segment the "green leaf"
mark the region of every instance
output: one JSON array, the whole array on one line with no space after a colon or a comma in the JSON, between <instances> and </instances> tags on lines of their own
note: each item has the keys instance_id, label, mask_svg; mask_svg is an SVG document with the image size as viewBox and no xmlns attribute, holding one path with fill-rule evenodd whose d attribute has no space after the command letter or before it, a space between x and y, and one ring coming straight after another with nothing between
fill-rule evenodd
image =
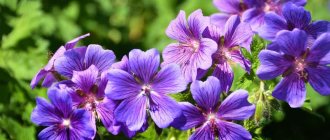
<instances>
[{"instance_id":1,"label":"green leaf","mask_svg":"<svg viewBox=\"0 0 330 140\"><path fill-rule=\"evenodd\" d=\"M8 35L2 37L2 42L1 47L4 48L10 48L16 46L19 41L32 35L33 31L40 27L41 23L42 23L40 19L42 19L42 11L38 8L40 8L40 4L39 2L27 1L22 1L19 8L18 12L22 15L18 17L10 18L8 16L9 23L13 29Z\"/></svg>"},{"instance_id":2,"label":"green leaf","mask_svg":"<svg viewBox=\"0 0 330 140\"><path fill-rule=\"evenodd\" d=\"M302 107L302 108L307 110L312 111L311 101L310 98L306 98L306 99Z\"/></svg>"},{"instance_id":3,"label":"green leaf","mask_svg":"<svg viewBox=\"0 0 330 140\"><path fill-rule=\"evenodd\" d=\"M0 128L4 130L8 135L10 139L24 140L25 139L30 140L34 140L35 138L35 130L33 126L26 126L22 124L11 118L8 118L4 116L1 116L0 119Z\"/></svg>"}]
</instances>

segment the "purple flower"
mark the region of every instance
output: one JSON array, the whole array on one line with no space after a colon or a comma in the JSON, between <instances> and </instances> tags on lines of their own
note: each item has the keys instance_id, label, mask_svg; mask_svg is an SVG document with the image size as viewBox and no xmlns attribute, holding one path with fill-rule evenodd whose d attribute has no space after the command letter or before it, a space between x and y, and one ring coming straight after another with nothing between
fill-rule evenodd
<instances>
[{"instance_id":1,"label":"purple flower","mask_svg":"<svg viewBox=\"0 0 330 140\"><path fill-rule=\"evenodd\" d=\"M303 6L306 4L306 0L249 0L250 5L253 5L251 8L245 11L242 16L242 20L245 22L250 23L251 26L253 30L257 32L260 26L262 26L264 23L265 18L265 14L269 12L273 12L279 15L283 15L281 14L286 12L283 11L282 13L282 6L286 4L284 3L292 3L298 6Z\"/></svg>"},{"instance_id":2,"label":"purple flower","mask_svg":"<svg viewBox=\"0 0 330 140\"><path fill-rule=\"evenodd\" d=\"M91 117L87 111L83 109L74 109L73 111L72 105L72 101L68 93L64 90L59 89L55 88L50 88L48 91L48 96L51 102L51 104L44 99L39 97L36 99L37 105L33 111L31 115L31 120L36 124L42 126L48 126L44 129L38 135L39 139L45 140L62 139L60 140L73 139L80 139L89 140L93 139L96 133L95 129L93 129L93 125L94 124L90 123Z\"/></svg>"},{"instance_id":3,"label":"purple flower","mask_svg":"<svg viewBox=\"0 0 330 140\"><path fill-rule=\"evenodd\" d=\"M254 35L249 25L245 23L242 23L237 15L233 15L227 21L224 28L224 32L221 32L220 28L216 26L209 26L202 35L205 37L210 38L216 42L218 42L217 46L217 52L212 55L213 61L215 65L215 69L212 75L216 77L221 81L221 85L226 93L230 90L234 77L233 72L229 63L234 62L238 64L249 73L251 65L249 60L245 59L241 52L240 46L245 48L250 52L250 46L252 39L253 35Z\"/></svg>"},{"instance_id":4,"label":"purple flower","mask_svg":"<svg viewBox=\"0 0 330 140\"><path fill-rule=\"evenodd\" d=\"M111 69L120 69L125 71L129 71L128 68L128 57L125 55L124 55L121 60L121 61L114 63L111 67Z\"/></svg>"},{"instance_id":5,"label":"purple flower","mask_svg":"<svg viewBox=\"0 0 330 140\"><path fill-rule=\"evenodd\" d=\"M252 137L248 131L243 127L237 124L233 123L233 121L242 120L247 119L254 114L255 110L255 105L251 104L247 101L248 95L247 91L243 90L238 90L232 93L220 104L219 103L220 95L221 91L220 82L216 77L210 76L205 82L199 81L194 81L191 86L191 92L193 97L197 104L197 107L187 102L180 103L183 114L180 118L176 119L174 123L174 127L183 130L191 129L192 128L196 128L195 132L190 136L189 140L214 140L217 136L219 139L238 140L251 140Z\"/></svg>"},{"instance_id":6,"label":"purple flower","mask_svg":"<svg viewBox=\"0 0 330 140\"><path fill-rule=\"evenodd\" d=\"M207 70L212 64L212 60L211 56L216 50L216 42L210 39L202 37L202 33L205 29L209 23L208 18L204 17L201 10L197 10L191 14L188 18L188 23L186 19L185 12L181 11L175 20L172 20L166 31L166 33L170 38L178 41L178 43L173 43L169 45L164 49L163 54L164 61L162 65L166 65L171 63L175 63L180 65L182 73L186 81L189 82L194 81L197 77L197 73L198 69Z\"/></svg>"},{"instance_id":7,"label":"purple flower","mask_svg":"<svg viewBox=\"0 0 330 140\"><path fill-rule=\"evenodd\" d=\"M243 12L245 11L252 6L254 6L254 4L250 2L251 0L213 0L213 4L221 13L212 14L211 17L211 23L219 27L224 27L222 26L226 23L230 16L235 15L242 16Z\"/></svg>"},{"instance_id":8,"label":"purple flower","mask_svg":"<svg viewBox=\"0 0 330 140\"><path fill-rule=\"evenodd\" d=\"M259 31L258 32L261 37L268 40L274 40L277 34L278 33L283 30L288 30L290 31L296 28L306 31L308 35L309 35L314 39L316 39L318 35L329 31L330 27L330 23L327 21L319 21L311 22L311 17L310 13L303 8L291 3L288 3L283 6L283 16L281 16L273 12L270 12L265 15L265 25L261 26Z\"/></svg>"},{"instance_id":9,"label":"purple flower","mask_svg":"<svg viewBox=\"0 0 330 140\"><path fill-rule=\"evenodd\" d=\"M174 100L170 98L167 94L180 92L186 89L186 83L181 74L179 66L175 64L170 64L165 66L157 73L160 61L160 57L158 52L156 49L152 49L145 52L135 49L129 53L129 58L127 62L127 71L120 69L111 69L108 74L108 83L104 93L111 99L121 101L119 105L115 110L115 117L117 121L125 123L130 131L138 131L146 122L148 112L155 123L160 128L165 128L177 117L181 114L181 110L178 107L178 103Z\"/></svg>"},{"instance_id":10,"label":"purple flower","mask_svg":"<svg viewBox=\"0 0 330 140\"><path fill-rule=\"evenodd\" d=\"M100 119L107 130L116 136L120 131L121 125L115 121L113 111L117 105L114 101L111 100L106 97L104 91L107 83L106 72L102 73L100 78L99 70L93 64L89 68L83 71L73 71L73 75L71 81L64 81L59 83L60 87L67 90L69 92L72 99L74 108L82 108L88 111L92 118L91 123L94 124L94 128L96 129L95 123L96 119Z\"/></svg>"},{"instance_id":11,"label":"purple flower","mask_svg":"<svg viewBox=\"0 0 330 140\"><path fill-rule=\"evenodd\" d=\"M50 87L51 86L53 82L57 81L56 77L53 75L56 75L56 71L54 69L54 61L58 58L62 56L66 51L74 48L78 41L90 35L89 33L84 35L83 35L72 40L68 42L63 46L60 47L51 58L48 62L46 66L45 66L40 70L39 71L32 80L30 84L30 85L32 89L35 88L35 87L42 78L44 78L44 80L42 84L42 86L46 87Z\"/></svg>"},{"instance_id":12,"label":"purple flower","mask_svg":"<svg viewBox=\"0 0 330 140\"><path fill-rule=\"evenodd\" d=\"M307 82L318 92L322 95L330 95L330 69L328 65L330 62L330 34L328 33L323 34L316 39L312 46L308 47L307 34L303 31L296 29L292 31L281 31L272 44L278 50L264 50L260 52L259 56L261 64L257 71L257 74L260 79L269 80L281 75L283 76L282 80L278 83L273 92L273 96L278 99L288 102L291 107L294 108L302 106L305 100L306 94L306 90L305 83Z\"/></svg>"},{"instance_id":13,"label":"purple flower","mask_svg":"<svg viewBox=\"0 0 330 140\"><path fill-rule=\"evenodd\" d=\"M99 45L91 44L93 45L88 45L88 47L81 47L72 49L65 52L63 56L56 59L54 63L54 67L57 72L62 75L68 78L72 78L73 72L74 71L82 71L87 69L92 65L94 65L98 70L100 75L104 71L108 70L115 60L115 56L112 50L105 50Z\"/></svg>"}]
</instances>

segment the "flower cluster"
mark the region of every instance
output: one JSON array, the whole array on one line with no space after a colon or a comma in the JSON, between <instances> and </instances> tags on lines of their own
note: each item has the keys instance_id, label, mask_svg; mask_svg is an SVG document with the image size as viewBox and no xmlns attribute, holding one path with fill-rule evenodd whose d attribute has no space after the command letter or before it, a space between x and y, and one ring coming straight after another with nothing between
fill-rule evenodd
<instances>
[{"instance_id":1,"label":"flower cluster","mask_svg":"<svg viewBox=\"0 0 330 140\"><path fill-rule=\"evenodd\" d=\"M271 80L282 74L283 78L278 84L272 93L275 98L288 102L291 107L300 107L304 102L306 94L305 82L309 82L316 91L323 95L330 95L330 33L327 33L330 28L329 21L319 21L311 22L310 14L302 6L306 4L306 0L214 0L214 4L222 13L204 16L201 10L197 10L190 14L187 19L184 11L180 11L177 17L171 21L166 31L167 36L177 42L167 45L162 54L163 62L161 62L161 56L155 48L145 51L137 49L132 50L118 62L114 53L110 50L105 50L100 45L92 44L87 46L75 47L78 41L88 36L88 34L76 38L59 48L49 61L47 65L38 72L31 82L31 87L35 88L39 81L43 80L42 85L48 88L48 96L50 103L42 98L37 98L37 107L32 111L31 119L35 124L47 127L38 134L39 139L94 139L96 134L96 124L99 120L109 132L115 135L121 132L130 138L148 128L151 119L158 128L174 127L180 130L195 129L189 139L194 140L214 139L247 140L252 139L251 134L242 126L235 122L248 119L255 113L255 105L248 102L248 92L241 89L231 92L234 76L231 66L236 63L249 74L251 70L251 62L245 58L242 51L251 52L250 46L255 33L263 38L272 41L266 48L259 53L260 65L256 73L261 80ZM172 98L171 94L182 94L179 92L190 93L196 104L195 106L188 102L178 102ZM220 100L222 96L225 100Z\"/></svg>"}]
</instances>

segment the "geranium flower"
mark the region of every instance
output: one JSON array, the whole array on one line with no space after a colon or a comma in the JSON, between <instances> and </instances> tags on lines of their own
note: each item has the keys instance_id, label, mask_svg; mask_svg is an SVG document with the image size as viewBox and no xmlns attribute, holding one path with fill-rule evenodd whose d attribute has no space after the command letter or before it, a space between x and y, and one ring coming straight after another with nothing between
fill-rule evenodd
<instances>
[{"instance_id":1,"label":"geranium flower","mask_svg":"<svg viewBox=\"0 0 330 140\"><path fill-rule=\"evenodd\" d=\"M163 57L164 61L162 64L163 66L168 64L175 63L180 65L182 73L186 81L189 82L196 80L198 75L198 69L207 70L212 64L212 54L216 51L217 45L214 41L208 38L203 38L202 35L203 32L209 23L209 19L204 17L201 10L195 10L188 18L188 23L186 19L185 12L181 11L175 20L172 20L166 31L166 33L170 38L178 41L178 43L173 43L169 45L164 49L163 53Z\"/></svg>"},{"instance_id":2,"label":"geranium flower","mask_svg":"<svg viewBox=\"0 0 330 140\"><path fill-rule=\"evenodd\" d=\"M57 74L55 70L54 69L54 61L58 58L62 56L63 56L66 51L74 48L78 41L90 35L89 33L84 35L83 35L76 38L68 42L63 46L60 47L54 54L48 62L47 65L42 68L34 77L31 81L30 85L33 90L40 80L44 78L44 82L43 80L42 86L46 87L50 87L52 84L53 83L57 81L56 77L54 76Z\"/></svg>"},{"instance_id":3,"label":"geranium flower","mask_svg":"<svg viewBox=\"0 0 330 140\"><path fill-rule=\"evenodd\" d=\"M245 11L242 16L242 21L249 23L251 26L253 31L257 32L259 31L259 27L263 25L265 20L265 14L269 12L273 12L279 15L282 15L282 13L286 13L282 11L282 7L287 3L292 3L298 6L303 6L306 4L306 0L248 0L250 1L249 3L254 5L253 6L251 6L251 8Z\"/></svg>"},{"instance_id":4,"label":"geranium flower","mask_svg":"<svg viewBox=\"0 0 330 140\"><path fill-rule=\"evenodd\" d=\"M250 71L251 64L249 60L245 59L241 52L241 47L243 47L250 51L250 46L252 39L253 35L254 35L249 25L245 23L240 22L240 18L236 15L234 15L229 18L224 27L224 31L222 33L220 28L216 26L209 26L202 35L206 38L209 38L219 43L217 45L217 51L212 56L213 61L215 68L212 75L216 77L221 81L221 85L226 93L230 90L233 81L234 75L229 62L234 62L238 64L249 73Z\"/></svg>"},{"instance_id":5,"label":"geranium flower","mask_svg":"<svg viewBox=\"0 0 330 140\"><path fill-rule=\"evenodd\" d=\"M69 94L64 90L56 88L50 88L48 91L48 97L52 103L48 103L45 99L39 97L36 99L37 103L36 107L33 111L31 115L31 121L36 124L42 126L48 126L44 129L38 134L38 138L44 140L51 140L55 139L68 140L77 139L92 140L97 132L93 129L93 125L90 120L92 119L90 114L86 110L82 109L73 109L72 100Z\"/></svg>"},{"instance_id":6,"label":"geranium flower","mask_svg":"<svg viewBox=\"0 0 330 140\"><path fill-rule=\"evenodd\" d=\"M92 44L87 47L81 47L72 49L65 52L64 55L56 59L54 63L54 67L55 71L69 79L71 79L74 71L82 71L87 69L92 65L93 65L98 69L99 73L100 74L105 71L109 69L114 62L116 57L115 56L112 50L104 50L100 45Z\"/></svg>"},{"instance_id":7,"label":"geranium flower","mask_svg":"<svg viewBox=\"0 0 330 140\"><path fill-rule=\"evenodd\" d=\"M146 123L147 114L148 112L156 125L160 128L165 128L177 117L181 114L178 104L175 100L171 99L167 94L180 92L186 89L186 83L184 79L181 75L181 72L179 66L175 64L170 64L165 66L157 73L160 61L158 50L152 49L145 52L135 49L129 53L127 64L127 71L120 69L110 69L108 75L108 83L105 92L110 99L120 101L119 105L115 110L115 117L117 121L125 123L129 129L129 130L134 131L140 130L142 126Z\"/></svg>"},{"instance_id":8,"label":"geranium flower","mask_svg":"<svg viewBox=\"0 0 330 140\"><path fill-rule=\"evenodd\" d=\"M309 47L307 38L309 37L303 30L295 29L292 31L283 31L277 36L272 45L277 50L262 50L259 55L260 62L261 64L257 70L257 74L260 79L267 80L273 79L280 75L283 76L282 80L276 86L272 95L276 98L288 102L292 108L301 107L305 101L306 95L306 90L305 83L307 82L318 92L322 95L330 95L330 69L328 65L330 62L330 34L328 33L323 34L317 38L313 44Z\"/></svg>"},{"instance_id":9,"label":"geranium flower","mask_svg":"<svg viewBox=\"0 0 330 140\"><path fill-rule=\"evenodd\" d=\"M220 81L215 77L211 76L204 82L200 81L196 81L191 84L191 92L193 97L197 104L197 107L187 102L180 103L183 114L180 118L176 119L173 123L173 126L179 129L184 130L196 128L195 132L190 136L189 140L215 140L217 136L220 140L224 139L227 140L251 140L252 138L251 134L243 127L233 122L234 121L247 119L254 114L255 110L255 105L251 104L247 101L248 95L247 91L243 90L238 90L232 93L220 104L219 101L221 92Z\"/></svg>"},{"instance_id":10,"label":"geranium flower","mask_svg":"<svg viewBox=\"0 0 330 140\"><path fill-rule=\"evenodd\" d=\"M232 15L236 15L241 17L243 14L243 12L250 8L252 6L254 6L254 3L252 3L251 4L251 0L213 0L213 4L220 12L221 13L216 13L211 15L211 23L221 28L227 21ZM253 0L252 1L253 2Z\"/></svg>"},{"instance_id":11,"label":"geranium flower","mask_svg":"<svg viewBox=\"0 0 330 140\"><path fill-rule=\"evenodd\" d=\"M296 28L306 31L306 33L312 37L312 39L316 39L320 34L327 32L330 30L330 23L327 21L318 21L312 22L310 12L306 11L304 8L291 3L288 3L283 6L283 16L281 16L273 12L267 13L265 16L265 25L261 26L259 31L258 32L261 37L268 40L273 40L279 32L283 30L287 30L291 31Z\"/></svg>"}]
</instances>

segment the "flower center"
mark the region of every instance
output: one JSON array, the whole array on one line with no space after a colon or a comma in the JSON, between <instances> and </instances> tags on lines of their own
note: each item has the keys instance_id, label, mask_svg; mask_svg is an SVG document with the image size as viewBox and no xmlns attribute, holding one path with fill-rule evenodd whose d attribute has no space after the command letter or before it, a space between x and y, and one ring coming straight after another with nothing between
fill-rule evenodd
<instances>
[{"instance_id":1,"label":"flower center","mask_svg":"<svg viewBox=\"0 0 330 140\"><path fill-rule=\"evenodd\" d=\"M81 90L78 90L75 92L83 98L83 101L79 104L79 108L85 108L85 109L93 112L97 109L96 108L99 103L99 102L103 100L103 98L97 98L96 95L96 91L93 91L89 93L86 93Z\"/></svg>"},{"instance_id":2,"label":"flower center","mask_svg":"<svg viewBox=\"0 0 330 140\"><path fill-rule=\"evenodd\" d=\"M195 52L197 52L199 48L200 44L200 42L196 40L192 40L191 43L191 44Z\"/></svg>"},{"instance_id":3,"label":"flower center","mask_svg":"<svg viewBox=\"0 0 330 140\"><path fill-rule=\"evenodd\" d=\"M265 13L266 12L271 11L271 6L268 4L266 4L264 8Z\"/></svg>"},{"instance_id":4,"label":"flower center","mask_svg":"<svg viewBox=\"0 0 330 140\"><path fill-rule=\"evenodd\" d=\"M304 71L305 67L306 67L306 63L305 63L304 59L299 59L301 58L297 59L296 59L294 63L295 71L298 72Z\"/></svg>"},{"instance_id":5,"label":"flower center","mask_svg":"<svg viewBox=\"0 0 330 140\"><path fill-rule=\"evenodd\" d=\"M218 132L217 127L217 123L216 125L217 121L216 115L211 112L206 116L207 118L207 123L206 121L205 125L209 125L211 128L212 133L217 133Z\"/></svg>"},{"instance_id":6,"label":"flower center","mask_svg":"<svg viewBox=\"0 0 330 140\"><path fill-rule=\"evenodd\" d=\"M228 60L231 60L232 58L231 54L230 49L229 49L225 47L221 47L213 56L213 58L215 58L216 63L221 63Z\"/></svg>"},{"instance_id":7,"label":"flower center","mask_svg":"<svg viewBox=\"0 0 330 140\"><path fill-rule=\"evenodd\" d=\"M211 123L213 124L213 122L214 124L216 120L216 116L212 113L211 113L207 116L207 120Z\"/></svg>"},{"instance_id":8,"label":"flower center","mask_svg":"<svg viewBox=\"0 0 330 140\"><path fill-rule=\"evenodd\" d=\"M149 96L151 92L151 88L150 85L143 85L141 89L143 95L148 96Z\"/></svg>"},{"instance_id":9,"label":"flower center","mask_svg":"<svg viewBox=\"0 0 330 140\"><path fill-rule=\"evenodd\" d=\"M307 64L303 58L299 58L295 60L294 65L294 71L298 74L300 78L305 80L305 82L308 78L308 74L309 73L305 72L305 68L307 67Z\"/></svg>"},{"instance_id":10,"label":"flower center","mask_svg":"<svg viewBox=\"0 0 330 140\"><path fill-rule=\"evenodd\" d=\"M227 58L225 59L230 60L232 58L231 53L227 50L229 49L224 49L226 50L223 50L222 54L224 58Z\"/></svg>"},{"instance_id":11,"label":"flower center","mask_svg":"<svg viewBox=\"0 0 330 140\"><path fill-rule=\"evenodd\" d=\"M70 120L68 119L64 119L62 123L63 126L68 128L70 125Z\"/></svg>"},{"instance_id":12,"label":"flower center","mask_svg":"<svg viewBox=\"0 0 330 140\"><path fill-rule=\"evenodd\" d=\"M96 107L99 102L96 98L96 97L93 96L95 95L90 95L86 97L86 103L85 108L91 111L95 111Z\"/></svg>"},{"instance_id":13,"label":"flower center","mask_svg":"<svg viewBox=\"0 0 330 140\"><path fill-rule=\"evenodd\" d=\"M280 9L278 5L279 4L270 0L268 0L265 4L264 8L263 9L265 12L274 11L277 13L281 10Z\"/></svg>"}]
</instances>

